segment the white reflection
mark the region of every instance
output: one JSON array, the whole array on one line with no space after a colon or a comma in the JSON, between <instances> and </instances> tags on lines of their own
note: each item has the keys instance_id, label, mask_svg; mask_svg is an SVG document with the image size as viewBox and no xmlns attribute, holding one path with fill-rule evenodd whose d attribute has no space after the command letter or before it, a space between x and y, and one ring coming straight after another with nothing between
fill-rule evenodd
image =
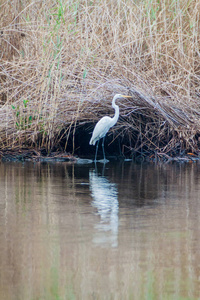
<instances>
[{"instance_id":1,"label":"white reflection","mask_svg":"<svg viewBox=\"0 0 200 300\"><path fill-rule=\"evenodd\" d=\"M97 174L96 170L90 170L89 174L89 178L91 194L93 199L92 204L97 209L97 213L101 218L99 223L94 226L98 230L93 240L97 244L103 244L110 243L113 247L117 247L118 243L118 194L117 187L115 183L111 183L106 177Z\"/></svg>"}]
</instances>

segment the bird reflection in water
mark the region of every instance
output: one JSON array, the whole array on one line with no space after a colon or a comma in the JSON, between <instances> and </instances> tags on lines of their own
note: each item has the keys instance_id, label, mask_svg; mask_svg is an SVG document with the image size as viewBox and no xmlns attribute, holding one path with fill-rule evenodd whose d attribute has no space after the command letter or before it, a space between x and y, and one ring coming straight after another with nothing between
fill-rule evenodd
<instances>
[{"instance_id":1,"label":"bird reflection in water","mask_svg":"<svg viewBox=\"0 0 200 300\"><path fill-rule=\"evenodd\" d=\"M97 209L97 213L100 217L99 223L95 225L95 229L97 229L97 231L93 241L95 244L104 245L109 244L113 247L118 247L118 211L119 207L118 200L118 192L117 187L115 183L111 183L105 176L97 174L97 170L91 169L89 173L89 181L91 194L93 199L92 206Z\"/></svg>"}]
</instances>

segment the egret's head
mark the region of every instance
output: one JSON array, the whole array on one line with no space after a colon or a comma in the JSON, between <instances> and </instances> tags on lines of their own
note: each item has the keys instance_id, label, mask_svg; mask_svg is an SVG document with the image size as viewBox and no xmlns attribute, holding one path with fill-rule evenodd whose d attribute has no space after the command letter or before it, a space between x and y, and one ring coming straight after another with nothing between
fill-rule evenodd
<instances>
[{"instance_id":1,"label":"egret's head","mask_svg":"<svg viewBox=\"0 0 200 300\"><path fill-rule=\"evenodd\" d=\"M127 98L132 98L132 96L124 95L120 94L116 94L113 99L112 103L116 103L114 102L118 99Z\"/></svg>"}]
</instances>

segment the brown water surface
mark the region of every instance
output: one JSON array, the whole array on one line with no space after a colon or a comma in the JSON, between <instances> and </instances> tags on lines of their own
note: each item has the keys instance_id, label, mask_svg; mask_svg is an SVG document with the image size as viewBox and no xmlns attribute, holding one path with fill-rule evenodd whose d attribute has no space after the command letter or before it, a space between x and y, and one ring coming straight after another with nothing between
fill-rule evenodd
<instances>
[{"instance_id":1,"label":"brown water surface","mask_svg":"<svg viewBox=\"0 0 200 300\"><path fill-rule=\"evenodd\" d=\"M38 163L0 163L0 299L6 300L99 299L200 299L200 164L144 164L140 165L129 162L119 163L114 163L91 165L80 165L65 163L46 164Z\"/></svg>"}]
</instances>

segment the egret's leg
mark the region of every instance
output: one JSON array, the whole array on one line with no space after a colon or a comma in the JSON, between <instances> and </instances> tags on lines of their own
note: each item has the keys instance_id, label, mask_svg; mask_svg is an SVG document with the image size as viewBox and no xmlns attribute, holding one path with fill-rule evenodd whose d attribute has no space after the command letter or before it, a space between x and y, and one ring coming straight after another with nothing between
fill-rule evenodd
<instances>
[{"instance_id":1,"label":"egret's leg","mask_svg":"<svg viewBox=\"0 0 200 300\"><path fill-rule=\"evenodd\" d=\"M95 159L94 161L96 162L97 155L99 143L99 140L98 140L96 148Z\"/></svg>"},{"instance_id":2,"label":"egret's leg","mask_svg":"<svg viewBox=\"0 0 200 300\"><path fill-rule=\"evenodd\" d=\"M104 143L105 137L103 137L102 143L102 147L104 158L104 162L106 160L104 147Z\"/></svg>"}]
</instances>

